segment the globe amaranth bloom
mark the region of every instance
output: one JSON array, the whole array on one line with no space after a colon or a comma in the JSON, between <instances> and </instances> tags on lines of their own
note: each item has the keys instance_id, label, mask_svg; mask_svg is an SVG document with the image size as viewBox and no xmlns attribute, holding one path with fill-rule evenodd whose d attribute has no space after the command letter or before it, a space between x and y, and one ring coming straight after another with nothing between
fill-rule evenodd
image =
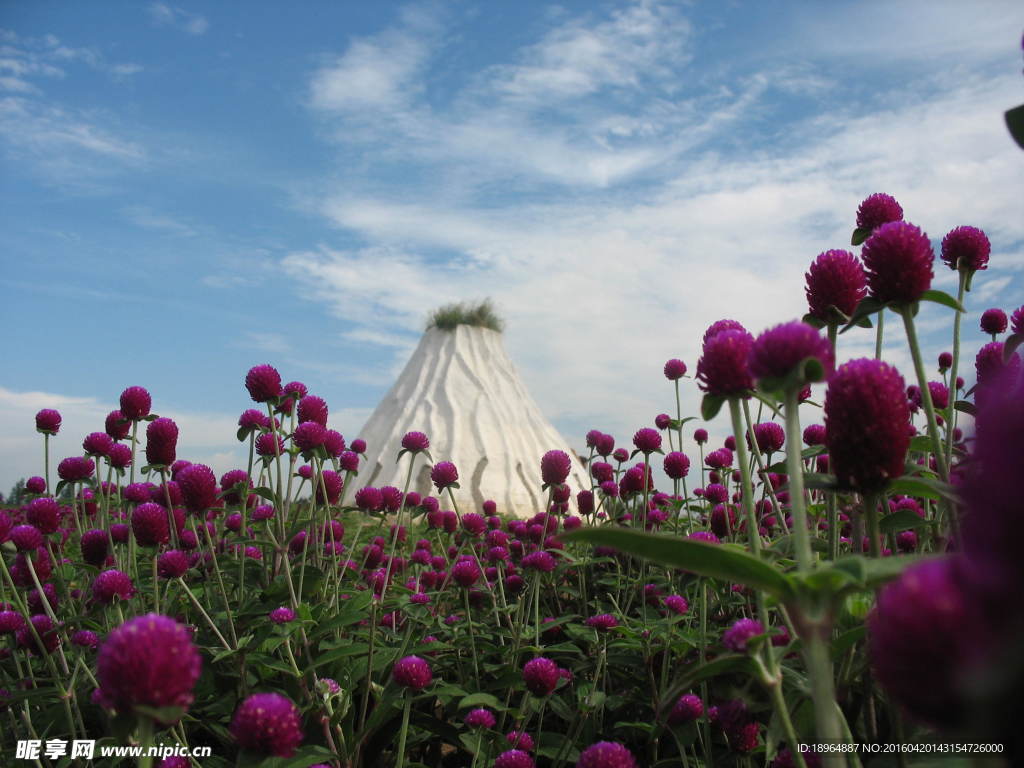
<instances>
[{"instance_id":1,"label":"globe amaranth bloom","mask_svg":"<svg viewBox=\"0 0 1024 768\"><path fill-rule=\"evenodd\" d=\"M980 349L976 356L975 364L978 386L987 387L989 383L1001 380L1005 374L1012 379L1017 375L1021 366L1021 359L1019 355L1015 354L1008 359L1004 361L1004 342L995 341L987 344Z\"/></svg>"},{"instance_id":2,"label":"globe amaranth bloom","mask_svg":"<svg viewBox=\"0 0 1024 768\"><path fill-rule=\"evenodd\" d=\"M910 410L905 394L905 382L896 369L881 361L870 359L856 359L843 364L830 378L824 404L826 439L831 466L842 488L871 493L882 490L892 478L902 475L910 437Z\"/></svg>"},{"instance_id":3,"label":"globe amaranth bloom","mask_svg":"<svg viewBox=\"0 0 1024 768\"><path fill-rule=\"evenodd\" d=\"M779 451L783 447L785 439L785 433L782 426L774 422L764 422L754 425L753 430L757 446L757 450L761 453L769 453ZM748 446L752 451L754 447L751 443L749 432L746 436Z\"/></svg>"},{"instance_id":4,"label":"globe amaranth bloom","mask_svg":"<svg viewBox=\"0 0 1024 768\"><path fill-rule=\"evenodd\" d=\"M802 378L794 383L798 388L809 382L823 379L830 375L834 367L834 354L831 343L816 329L800 321L795 321L775 326L761 333L754 342L750 352L749 365L751 374L758 380L784 380L806 359L811 358L817 361L822 369L822 375L811 378Z\"/></svg>"},{"instance_id":5,"label":"globe amaranth bloom","mask_svg":"<svg viewBox=\"0 0 1024 768\"><path fill-rule=\"evenodd\" d=\"M128 575L116 569L109 569L98 574L92 585L92 595L97 602L103 604L112 604L115 599L126 600L130 599L136 592L134 585Z\"/></svg>"},{"instance_id":6,"label":"globe amaranth bloom","mask_svg":"<svg viewBox=\"0 0 1024 768\"><path fill-rule=\"evenodd\" d=\"M859 259L847 250L829 250L818 255L805 276L806 285L805 290L809 314L823 322L837 322L838 318L833 315L832 307L847 316L852 315L858 304L867 294L866 277L863 266Z\"/></svg>"},{"instance_id":7,"label":"globe amaranth bloom","mask_svg":"<svg viewBox=\"0 0 1024 768\"><path fill-rule=\"evenodd\" d=\"M166 509L155 503L150 502L139 505L132 513L131 520L131 526L137 542L140 546L154 547L167 542L170 534L168 516Z\"/></svg>"},{"instance_id":8,"label":"globe amaranth bloom","mask_svg":"<svg viewBox=\"0 0 1024 768\"><path fill-rule=\"evenodd\" d=\"M489 729L494 727L496 723L495 715L489 710L485 708L474 708L466 716L464 720L465 724L468 728L474 729L478 728L485 729Z\"/></svg>"},{"instance_id":9,"label":"globe amaranth bloom","mask_svg":"<svg viewBox=\"0 0 1024 768\"><path fill-rule=\"evenodd\" d=\"M111 448L107 456L107 460L111 466L117 469L124 469L131 465L132 461L132 451L126 444L115 443Z\"/></svg>"},{"instance_id":10,"label":"globe amaranth bloom","mask_svg":"<svg viewBox=\"0 0 1024 768\"><path fill-rule=\"evenodd\" d=\"M883 193L874 193L863 200L858 208L856 220L856 228L872 231L886 223L903 220L903 210L899 203L890 195Z\"/></svg>"},{"instance_id":11,"label":"globe amaranth bloom","mask_svg":"<svg viewBox=\"0 0 1024 768\"><path fill-rule=\"evenodd\" d=\"M1024 304L1012 313L1010 320L1011 328L1011 333L1016 334L1024 334Z\"/></svg>"},{"instance_id":12,"label":"globe amaranth bloom","mask_svg":"<svg viewBox=\"0 0 1024 768\"><path fill-rule=\"evenodd\" d=\"M150 613L129 620L111 632L99 652L96 669L102 700L106 706L125 713L138 705L156 708L167 707L189 707L193 700L193 690L201 672L201 657L191 638L191 633L185 626L166 616Z\"/></svg>"},{"instance_id":13,"label":"globe amaranth bloom","mask_svg":"<svg viewBox=\"0 0 1024 768\"><path fill-rule=\"evenodd\" d=\"M501 753L494 761L493 768L535 768L536 764L532 757L525 751L518 749L512 749Z\"/></svg>"},{"instance_id":14,"label":"globe amaranth bloom","mask_svg":"<svg viewBox=\"0 0 1024 768\"><path fill-rule=\"evenodd\" d=\"M61 513L60 507L56 500L50 497L41 497L30 501L26 511L26 519L29 524L35 526L45 535L51 534L57 531L60 525Z\"/></svg>"},{"instance_id":15,"label":"globe amaranth bloom","mask_svg":"<svg viewBox=\"0 0 1024 768\"><path fill-rule=\"evenodd\" d=\"M544 657L537 657L527 662L524 666L522 672L525 685L532 694L543 697L553 692L559 682L560 674L558 665L553 661Z\"/></svg>"},{"instance_id":16,"label":"globe amaranth bloom","mask_svg":"<svg viewBox=\"0 0 1024 768\"><path fill-rule=\"evenodd\" d=\"M961 226L955 228L944 236L941 247L941 257L950 269L972 273L979 270L987 270L991 247L989 239L982 230L969 226Z\"/></svg>"},{"instance_id":17,"label":"globe amaranth bloom","mask_svg":"<svg viewBox=\"0 0 1024 768\"><path fill-rule=\"evenodd\" d=\"M940 372L944 372L952 367L952 354L949 352L942 352L938 357L938 365Z\"/></svg>"},{"instance_id":18,"label":"globe amaranth bloom","mask_svg":"<svg viewBox=\"0 0 1024 768\"><path fill-rule=\"evenodd\" d=\"M551 450L544 454L540 462L542 480L545 485L559 485L565 482L571 470L571 459L564 451L558 450Z\"/></svg>"},{"instance_id":19,"label":"globe amaranth bloom","mask_svg":"<svg viewBox=\"0 0 1024 768\"><path fill-rule=\"evenodd\" d=\"M748 365L749 356L754 340L748 332L738 329L721 330L709 338L704 343L702 355L698 362L696 378L701 389L706 393L712 395L730 396L743 395L753 389L754 383Z\"/></svg>"},{"instance_id":20,"label":"globe amaranth bloom","mask_svg":"<svg viewBox=\"0 0 1024 768\"><path fill-rule=\"evenodd\" d=\"M404 435L401 441L401 445L404 450L415 453L421 452L426 450L430 447L430 442L428 437L425 433L417 431L410 431Z\"/></svg>"},{"instance_id":21,"label":"globe amaranth bloom","mask_svg":"<svg viewBox=\"0 0 1024 768\"><path fill-rule=\"evenodd\" d=\"M78 482L89 478L93 473L95 466L94 460L76 456L65 458L59 463L57 468L58 476L63 480L67 482Z\"/></svg>"},{"instance_id":22,"label":"globe amaranth bloom","mask_svg":"<svg viewBox=\"0 0 1024 768\"><path fill-rule=\"evenodd\" d=\"M601 614L589 617L585 621L585 625L593 628L599 631L606 631L614 628L618 626L618 620L611 614Z\"/></svg>"},{"instance_id":23,"label":"globe amaranth bloom","mask_svg":"<svg viewBox=\"0 0 1024 768\"><path fill-rule=\"evenodd\" d=\"M396 663L392 672L392 677L397 684L413 691L423 690L433 679L431 668L425 660L417 656L411 655L403 658Z\"/></svg>"},{"instance_id":24,"label":"globe amaranth bloom","mask_svg":"<svg viewBox=\"0 0 1024 768\"><path fill-rule=\"evenodd\" d=\"M60 636L51 619L45 614L38 614L30 617L29 622L16 631L15 636L17 644L21 647L26 648L37 654L49 654L55 651L60 643ZM41 645L36 639L36 635L38 635ZM33 630L29 628L30 623Z\"/></svg>"},{"instance_id":25,"label":"globe amaranth bloom","mask_svg":"<svg viewBox=\"0 0 1024 768\"><path fill-rule=\"evenodd\" d=\"M445 461L434 465L430 474L432 481L439 492L455 484L458 480L459 475L456 467L453 462Z\"/></svg>"},{"instance_id":26,"label":"globe amaranth bloom","mask_svg":"<svg viewBox=\"0 0 1024 768\"><path fill-rule=\"evenodd\" d=\"M231 723L230 732L242 749L262 754L280 757L291 757L304 738L299 710L289 698L275 693L260 693L249 696L237 709Z\"/></svg>"},{"instance_id":27,"label":"globe amaranth bloom","mask_svg":"<svg viewBox=\"0 0 1024 768\"><path fill-rule=\"evenodd\" d=\"M765 633L765 627L757 620L744 618L736 621L723 635L722 641L726 648L738 653L746 653L748 642L752 638Z\"/></svg>"},{"instance_id":28,"label":"globe amaranth bloom","mask_svg":"<svg viewBox=\"0 0 1024 768\"><path fill-rule=\"evenodd\" d=\"M815 446L824 444L826 437L825 429L823 425L815 424L807 426L803 432L803 441L808 446Z\"/></svg>"},{"instance_id":29,"label":"globe amaranth bloom","mask_svg":"<svg viewBox=\"0 0 1024 768\"><path fill-rule=\"evenodd\" d=\"M674 480L686 477L689 471L690 465L690 459L683 453L679 451L672 451L665 456L663 462L663 468L666 474L669 478Z\"/></svg>"},{"instance_id":30,"label":"globe amaranth bloom","mask_svg":"<svg viewBox=\"0 0 1024 768\"><path fill-rule=\"evenodd\" d=\"M660 450L662 441L661 435L654 429L648 428L642 428L633 435L633 441L636 449L642 453L652 453Z\"/></svg>"},{"instance_id":31,"label":"globe amaranth bloom","mask_svg":"<svg viewBox=\"0 0 1024 768\"><path fill-rule=\"evenodd\" d=\"M60 413L53 409L41 409L35 416L36 430L45 434L56 435L59 431L62 420Z\"/></svg>"},{"instance_id":32,"label":"globe amaranth bloom","mask_svg":"<svg viewBox=\"0 0 1024 768\"><path fill-rule=\"evenodd\" d=\"M280 625L289 623L295 620L297 614L291 608L285 607L279 607L271 611L268 617L272 623Z\"/></svg>"},{"instance_id":33,"label":"globe amaranth bloom","mask_svg":"<svg viewBox=\"0 0 1024 768\"><path fill-rule=\"evenodd\" d=\"M214 506L217 502L218 486L216 476L208 466L201 464L191 464L179 472L176 482L180 488L185 506L192 512L204 512Z\"/></svg>"},{"instance_id":34,"label":"globe amaranth bloom","mask_svg":"<svg viewBox=\"0 0 1024 768\"><path fill-rule=\"evenodd\" d=\"M706 430L702 428L698 428L694 433L693 437L695 441L700 445L706 444L709 438L708 434Z\"/></svg>"},{"instance_id":35,"label":"globe amaranth bloom","mask_svg":"<svg viewBox=\"0 0 1024 768\"><path fill-rule=\"evenodd\" d=\"M324 470L321 474L321 483L317 484L315 492L315 499L318 504L327 503L333 505L339 502L344 485L344 478L338 473L332 470ZM326 489L326 498L323 490Z\"/></svg>"},{"instance_id":36,"label":"globe amaranth bloom","mask_svg":"<svg viewBox=\"0 0 1024 768\"><path fill-rule=\"evenodd\" d=\"M327 403L321 398L315 395L307 395L302 397L298 402L297 411L297 417L299 422L307 422L312 421L317 423L326 429L328 420L329 410Z\"/></svg>"},{"instance_id":37,"label":"globe amaranth bloom","mask_svg":"<svg viewBox=\"0 0 1024 768\"><path fill-rule=\"evenodd\" d=\"M147 440L145 452L148 465L160 465L169 467L176 460L176 447L178 436L178 427L171 419L161 417L149 423L146 432Z\"/></svg>"},{"instance_id":38,"label":"globe amaranth bloom","mask_svg":"<svg viewBox=\"0 0 1024 768\"><path fill-rule=\"evenodd\" d=\"M638 768L636 760L630 751L623 744L616 742L600 741L588 747L582 751L576 764L576 768Z\"/></svg>"},{"instance_id":39,"label":"globe amaranth bloom","mask_svg":"<svg viewBox=\"0 0 1024 768\"><path fill-rule=\"evenodd\" d=\"M1006 314L1002 309L996 308L990 308L983 312L980 319L980 329L985 333L995 335L1005 332L1008 326L1008 319Z\"/></svg>"},{"instance_id":40,"label":"globe amaranth bloom","mask_svg":"<svg viewBox=\"0 0 1024 768\"><path fill-rule=\"evenodd\" d=\"M668 716L668 721L670 725L680 725L697 720L703 715L704 709L702 700L697 696L693 694L685 694L679 698Z\"/></svg>"},{"instance_id":41,"label":"globe amaranth bloom","mask_svg":"<svg viewBox=\"0 0 1024 768\"><path fill-rule=\"evenodd\" d=\"M119 401L120 410L124 417L130 421L141 421L150 415L152 403L151 394L142 386L129 386L121 393Z\"/></svg>"},{"instance_id":42,"label":"globe amaranth bloom","mask_svg":"<svg viewBox=\"0 0 1024 768\"><path fill-rule=\"evenodd\" d=\"M177 550L169 550L158 556L157 565L158 573L161 578L170 579L181 577L189 570L189 558L184 552Z\"/></svg>"},{"instance_id":43,"label":"globe amaranth bloom","mask_svg":"<svg viewBox=\"0 0 1024 768\"><path fill-rule=\"evenodd\" d=\"M297 426L292 436L293 443L304 453L312 451L324 444L326 437L326 429L320 422L309 420L311 421L304 421Z\"/></svg>"},{"instance_id":44,"label":"globe amaranth bloom","mask_svg":"<svg viewBox=\"0 0 1024 768\"><path fill-rule=\"evenodd\" d=\"M870 296L883 303L896 302L905 304L918 301L923 293L930 289L933 276L934 252L927 235L914 225L903 221L895 221L879 227L863 246L862 253Z\"/></svg>"},{"instance_id":45,"label":"globe amaranth bloom","mask_svg":"<svg viewBox=\"0 0 1024 768\"><path fill-rule=\"evenodd\" d=\"M663 371L666 378L673 381L680 379L687 373L687 366L682 360L673 358L669 360L665 363Z\"/></svg>"},{"instance_id":46,"label":"globe amaranth bloom","mask_svg":"<svg viewBox=\"0 0 1024 768\"><path fill-rule=\"evenodd\" d=\"M255 366L249 370L245 378L245 385L253 401L265 403L279 397L282 393L280 374L274 367L268 364Z\"/></svg>"}]
</instances>

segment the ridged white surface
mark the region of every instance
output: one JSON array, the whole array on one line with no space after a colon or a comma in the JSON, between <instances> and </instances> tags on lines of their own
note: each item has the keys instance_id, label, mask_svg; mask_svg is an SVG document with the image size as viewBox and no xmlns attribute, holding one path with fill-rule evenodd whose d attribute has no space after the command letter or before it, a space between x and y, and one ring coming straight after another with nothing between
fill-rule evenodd
<instances>
[{"instance_id":1,"label":"ridged white surface","mask_svg":"<svg viewBox=\"0 0 1024 768\"><path fill-rule=\"evenodd\" d=\"M460 325L453 331L428 329L396 382L377 407L358 435L367 442L367 450L355 486L392 486L402 489L410 466L408 453L396 464L402 436L412 430L426 433L430 440L430 452L435 462L453 461L458 469L460 488L454 492L461 512L479 511L485 498L495 500L499 512L524 517L542 511L546 498L541 495L540 459L548 450L564 450L574 461L568 482L574 493L590 485L581 463L560 434L549 423L527 391L504 348L501 333L489 329ZM429 460L418 456L410 488L422 494L437 494L429 478ZM441 508L450 506L445 493Z\"/></svg>"}]
</instances>

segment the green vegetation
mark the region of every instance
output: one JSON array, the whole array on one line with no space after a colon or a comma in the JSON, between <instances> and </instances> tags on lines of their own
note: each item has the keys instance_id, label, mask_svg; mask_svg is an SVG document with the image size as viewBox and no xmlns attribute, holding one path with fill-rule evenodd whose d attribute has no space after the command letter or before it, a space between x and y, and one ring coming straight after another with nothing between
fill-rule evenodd
<instances>
[{"instance_id":1,"label":"green vegetation","mask_svg":"<svg viewBox=\"0 0 1024 768\"><path fill-rule=\"evenodd\" d=\"M455 329L459 325L467 325L487 328L500 332L504 329L504 321L496 314L492 301L488 298L476 303L457 302L445 305L433 311L428 318L427 329L435 328L450 331Z\"/></svg>"}]
</instances>

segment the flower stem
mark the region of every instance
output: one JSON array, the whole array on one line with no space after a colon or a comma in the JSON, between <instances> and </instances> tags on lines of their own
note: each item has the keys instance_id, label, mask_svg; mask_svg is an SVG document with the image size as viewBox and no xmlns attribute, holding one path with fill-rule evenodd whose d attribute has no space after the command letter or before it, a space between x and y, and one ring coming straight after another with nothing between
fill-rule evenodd
<instances>
[{"instance_id":1,"label":"flower stem","mask_svg":"<svg viewBox=\"0 0 1024 768\"><path fill-rule=\"evenodd\" d=\"M876 337L875 350L875 359L881 360L884 326L884 308L878 312L877 319Z\"/></svg>"},{"instance_id":2,"label":"flower stem","mask_svg":"<svg viewBox=\"0 0 1024 768\"><path fill-rule=\"evenodd\" d=\"M957 412L954 406L957 399L957 388L956 383L958 372L960 344L961 314L958 310L954 318L952 361L948 379L949 401L947 412L947 420L945 447L945 455L948 467L952 465L952 453L953 435L956 424ZM968 274L962 270L959 274L959 285L957 298L959 305L963 305Z\"/></svg>"},{"instance_id":3,"label":"flower stem","mask_svg":"<svg viewBox=\"0 0 1024 768\"><path fill-rule=\"evenodd\" d=\"M403 709L403 716L399 739L396 763L396 768L401 768L404 764L405 753L411 708L412 698L410 693L406 693Z\"/></svg>"},{"instance_id":4,"label":"flower stem","mask_svg":"<svg viewBox=\"0 0 1024 768\"><path fill-rule=\"evenodd\" d=\"M812 554L807 525L801 451L800 447L801 433L798 409L798 390L790 389L785 396L786 452L787 469L790 491L790 509L793 519L798 569L802 572L807 572L812 566Z\"/></svg>"}]
</instances>

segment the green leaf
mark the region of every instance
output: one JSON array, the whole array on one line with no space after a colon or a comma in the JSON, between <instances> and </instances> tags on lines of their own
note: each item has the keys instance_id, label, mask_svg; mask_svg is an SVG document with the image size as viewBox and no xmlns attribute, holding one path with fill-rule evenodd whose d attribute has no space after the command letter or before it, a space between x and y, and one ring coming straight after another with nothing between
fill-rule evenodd
<instances>
[{"instance_id":1,"label":"green leaf","mask_svg":"<svg viewBox=\"0 0 1024 768\"><path fill-rule=\"evenodd\" d=\"M809 313L802 316L802 322L815 328L818 329L824 328L827 324L817 317Z\"/></svg>"},{"instance_id":2,"label":"green leaf","mask_svg":"<svg viewBox=\"0 0 1024 768\"><path fill-rule=\"evenodd\" d=\"M868 239L872 233L872 230L868 228L858 228L860 227L854 229L851 238L851 246L857 246L863 244Z\"/></svg>"},{"instance_id":3,"label":"green leaf","mask_svg":"<svg viewBox=\"0 0 1024 768\"><path fill-rule=\"evenodd\" d=\"M1024 150L1024 105L1021 105L1005 112L1004 116L1008 131L1019 146Z\"/></svg>"},{"instance_id":4,"label":"green leaf","mask_svg":"<svg viewBox=\"0 0 1024 768\"><path fill-rule=\"evenodd\" d=\"M921 294L919 301L927 301L945 306L956 310L960 312L965 312L963 306L952 296L945 292L939 290L931 289Z\"/></svg>"},{"instance_id":5,"label":"green leaf","mask_svg":"<svg viewBox=\"0 0 1024 768\"><path fill-rule=\"evenodd\" d=\"M306 745L297 750L295 755L289 758L271 757L255 764L260 768L304 768L319 763L328 763L338 758L335 753L323 746L317 745ZM245 764L253 764L246 762Z\"/></svg>"},{"instance_id":6,"label":"green leaf","mask_svg":"<svg viewBox=\"0 0 1024 768\"><path fill-rule=\"evenodd\" d=\"M869 296L860 301L850 319L846 324L839 332L840 334L844 333L852 327L859 324L860 321L873 315L884 309L884 304Z\"/></svg>"},{"instance_id":7,"label":"green leaf","mask_svg":"<svg viewBox=\"0 0 1024 768\"><path fill-rule=\"evenodd\" d=\"M822 473L815 473L805 472L803 476L805 488L807 489L831 491L836 491L839 487L838 480L835 475Z\"/></svg>"},{"instance_id":8,"label":"green leaf","mask_svg":"<svg viewBox=\"0 0 1024 768\"><path fill-rule=\"evenodd\" d=\"M831 648L832 655L834 660L841 658L846 651L866 636L866 624L861 624L839 635L836 639L832 641Z\"/></svg>"},{"instance_id":9,"label":"green leaf","mask_svg":"<svg viewBox=\"0 0 1024 768\"><path fill-rule=\"evenodd\" d=\"M931 526L931 522L919 516L909 509L898 509L882 518L879 525L880 529L883 534L902 532L902 531Z\"/></svg>"},{"instance_id":10,"label":"green leaf","mask_svg":"<svg viewBox=\"0 0 1024 768\"><path fill-rule=\"evenodd\" d=\"M711 544L701 541L603 526L595 528L587 528L560 535L561 540L574 540L613 547L621 551L666 565L687 570L698 574L763 590L784 601L794 596L792 581L772 565L740 549L727 545Z\"/></svg>"},{"instance_id":11,"label":"green leaf","mask_svg":"<svg viewBox=\"0 0 1024 768\"><path fill-rule=\"evenodd\" d=\"M853 555L841 558L833 563L832 567L849 573L857 585L866 589L870 589L897 578L905 568L914 563L922 562L923 558L912 556L896 556L877 558L869 558L858 555Z\"/></svg>"},{"instance_id":12,"label":"green leaf","mask_svg":"<svg viewBox=\"0 0 1024 768\"><path fill-rule=\"evenodd\" d=\"M944 498L954 501L958 499L954 487L937 479L921 476L909 477L905 476L892 481L887 489L891 493L899 493L904 495L915 496L936 500Z\"/></svg>"},{"instance_id":13,"label":"green leaf","mask_svg":"<svg viewBox=\"0 0 1024 768\"><path fill-rule=\"evenodd\" d=\"M239 442L244 442L251 432L251 428L244 427L240 427L237 432L236 435Z\"/></svg>"},{"instance_id":14,"label":"green leaf","mask_svg":"<svg viewBox=\"0 0 1024 768\"><path fill-rule=\"evenodd\" d=\"M958 411L968 414L975 417L977 412L975 405L969 401L965 400L957 400L954 404L954 408Z\"/></svg>"},{"instance_id":15,"label":"green leaf","mask_svg":"<svg viewBox=\"0 0 1024 768\"><path fill-rule=\"evenodd\" d=\"M273 502L275 499L274 491L270 488L261 486L250 489L250 493L254 494L269 501ZM244 480L243 482L243 488L239 489L239 493L244 493Z\"/></svg>"},{"instance_id":16,"label":"green leaf","mask_svg":"<svg viewBox=\"0 0 1024 768\"><path fill-rule=\"evenodd\" d=\"M913 452L928 453L932 451L932 445L931 438L926 435L919 435L911 438L909 450Z\"/></svg>"},{"instance_id":17,"label":"green leaf","mask_svg":"<svg viewBox=\"0 0 1024 768\"><path fill-rule=\"evenodd\" d=\"M1024 333L1016 333L1009 335L1004 343L1003 352L1003 357L1004 363L1008 361L1019 347L1024 343Z\"/></svg>"},{"instance_id":18,"label":"green leaf","mask_svg":"<svg viewBox=\"0 0 1024 768\"><path fill-rule=\"evenodd\" d=\"M726 399L723 395L711 394L705 394L701 403L701 416L706 421L712 420L719 412Z\"/></svg>"},{"instance_id":19,"label":"green leaf","mask_svg":"<svg viewBox=\"0 0 1024 768\"><path fill-rule=\"evenodd\" d=\"M458 709L478 707L487 707L500 710L504 708L498 698L490 694L484 693L476 693L463 697L458 704Z\"/></svg>"}]
</instances>

